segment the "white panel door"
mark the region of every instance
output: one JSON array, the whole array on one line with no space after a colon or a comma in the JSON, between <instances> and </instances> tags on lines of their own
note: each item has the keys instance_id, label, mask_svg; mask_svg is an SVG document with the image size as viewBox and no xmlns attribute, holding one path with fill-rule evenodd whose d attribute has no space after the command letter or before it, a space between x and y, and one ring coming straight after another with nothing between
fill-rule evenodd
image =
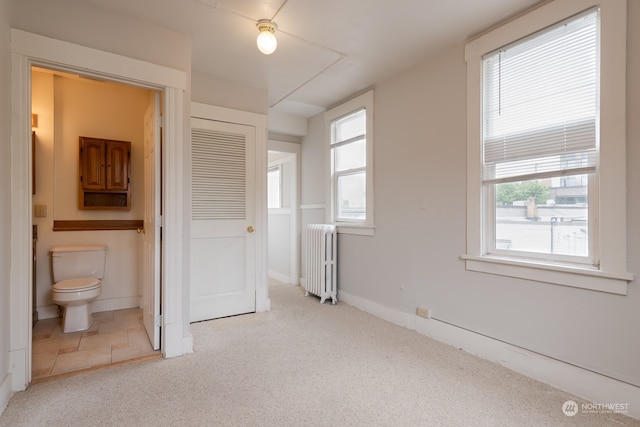
<instances>
[{"instance_id":1,"label":"white panel door","mask_svg":"<svg viewBox=\"0 0 640 427\"><path fill-rule=\"evenodd\" d=\"M144 119L144 185L145 199L143 239L142 297L143 323L154 350L160 349L160 324L159 320L160 308L160 268L161 250L160 233L161 221L160 196L161 192L160 161L160 140L161 136L160 125L160 94L156 93L150 100Z\"/></svg>"},{"instance_id":2,"label":"white panel door","mask_svg":"<svg viewBox=\"0 0 640 427\"><path fill-rule=\"evenodd\" d=\"M192 118L192 209L190 254L191 292L190 321L198 321L254 312L256 307L256 240L254 232L256 201L255 151L256 147L255 128L251 126Z\"/></svg>"}]
</instances>

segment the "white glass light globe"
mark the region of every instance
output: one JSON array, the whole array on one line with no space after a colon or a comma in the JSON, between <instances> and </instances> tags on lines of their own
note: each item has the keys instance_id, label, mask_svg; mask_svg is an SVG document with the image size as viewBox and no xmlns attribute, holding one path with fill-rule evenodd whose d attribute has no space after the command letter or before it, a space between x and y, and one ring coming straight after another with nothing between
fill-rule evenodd
<instances>
[{"instance_id":1,"label":"white glass light globe","mask_svg":"<svg viewBox=\"0 0 640 427\"><path fill-rule=\"evenodd\" d=\"M261 52L266 55L270 55L276 50L277 46L277 40L275 36L272 32L268 31L261 31L257 38L257 46L260 51Z\"/></svg>"}]
</instances>

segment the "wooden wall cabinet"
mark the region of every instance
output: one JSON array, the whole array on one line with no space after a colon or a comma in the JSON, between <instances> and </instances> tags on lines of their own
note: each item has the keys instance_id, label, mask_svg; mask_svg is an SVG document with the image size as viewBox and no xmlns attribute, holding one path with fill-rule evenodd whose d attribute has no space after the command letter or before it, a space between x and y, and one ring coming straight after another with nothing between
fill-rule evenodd
<instances>
[{"instance_id":1,"label":"wooden wall cabinet","mask_svg":"<svg viewBox=\"0 0 640 427\"><path fill-rule=\"evenodd\" d=\"M131 206L130 179L131 149L131 143L127 141L120 141L86 137L80 137L80 148L79 152L80 164L79 207L84 210L89 209L110 209L129 210Z\"/></svg>"}]
</instances>

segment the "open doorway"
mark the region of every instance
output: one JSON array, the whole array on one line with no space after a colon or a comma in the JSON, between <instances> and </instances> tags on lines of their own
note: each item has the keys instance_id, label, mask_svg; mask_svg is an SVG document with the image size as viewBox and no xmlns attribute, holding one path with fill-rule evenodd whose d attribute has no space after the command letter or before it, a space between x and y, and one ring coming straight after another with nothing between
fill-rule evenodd
<instances>
[{"instance_id":1,"label":"open doorway","mask_svg":"<svg viewBox=\"0 0 640 427\"><path fill-rule=\"evenodd\" d=\"M269 278L286 284L299 285L300 241L298 191L298 172L299 144L270 141L268 155L267 185L268 189L268 270Z\"/></svg>"},{"instance_id":2,"label":"open doorway","mask_svg":"<svg viewBox=\"0 0 640 427\"><path fill-rule=\"evenodd\" d=\"M147 217L147 210L161 204L154 195L161 194L161 181L155 182L154 178L159 167L153 159L160 144L156 137L160 132L155 130L155 115L160 113L160 91L41 67L31 67L32 155L32 188L34 244L33 289L33 320L31 374L32 382L46 380L59 375L139 358L159 357L159 334L144 329L143 310L149 302L148 290L143 287L148 280L147 258L150 250L152 259L159 259L160 246L148 248L147 242L155 233ZM53 276L49 251L53 246L102 245L107 247L107 260L99 297L92 303L93 321L88 329L71 333L61 333L61 308L52 301ZM127 170L126 193L115 191L110 185L92 192L91 206L86 206L83 177L80 137L109 141L125 141L131 149L120 165ZM123 206L113 196L128 195ZM98 164L101 169L108 165Z\"/></svg>"},{"instance_id":3,"label":"open doorway","mask_svg":"<svg viewBox=\"0 0 640 427\"><path fill-rule=\"evenodd\" d=\"M192 352L193 340L188 327L188 308L182 304L188 292L188 278L183 267L184 261L185 219L184 199L185 179L183 166L186 153L184 122L184 108L187 85L187 74L183 71L18 30L11 29L11 60L13 95L11 101L14 118L11 131L11 193L12 207L11 272L10 295L11 314L10 335L10 360L13 391L25 390L31 381L32 323L32 210L31 104L30 100L31 66L52 67L73 73L81 70L82 74L145 87L161 92L163 100L162 109L163 122L162 137L162 177L166 185L162 189L162 226L163 255L160 262L162 269L162 315L154 317L155 331L162 337L161 348L163 357L173 357Z\"/></svg>"}]
</instances>

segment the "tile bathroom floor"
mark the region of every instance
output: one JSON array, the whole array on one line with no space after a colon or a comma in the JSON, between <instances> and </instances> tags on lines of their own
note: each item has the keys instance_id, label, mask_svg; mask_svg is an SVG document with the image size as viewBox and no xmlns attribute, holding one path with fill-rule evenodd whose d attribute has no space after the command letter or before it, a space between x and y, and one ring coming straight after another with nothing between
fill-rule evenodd
<instances>
[{"instance_id":1,"label":"tile bathroom floor","mask_svg":"<svg viewBox=\"0 0 640 427\"><path fill-rule=\"evenodd\" d=\"M153 350L142 324L142 310L137 308L93 313L94 320L91 328L85 331L63 334L61 328L61 318L57 318L38 320L33 330L32 353L32 383L44 381L76 372L100 368L115 364L155 357L161 357L160 351Z\"/></svg>"}]
</instances>

